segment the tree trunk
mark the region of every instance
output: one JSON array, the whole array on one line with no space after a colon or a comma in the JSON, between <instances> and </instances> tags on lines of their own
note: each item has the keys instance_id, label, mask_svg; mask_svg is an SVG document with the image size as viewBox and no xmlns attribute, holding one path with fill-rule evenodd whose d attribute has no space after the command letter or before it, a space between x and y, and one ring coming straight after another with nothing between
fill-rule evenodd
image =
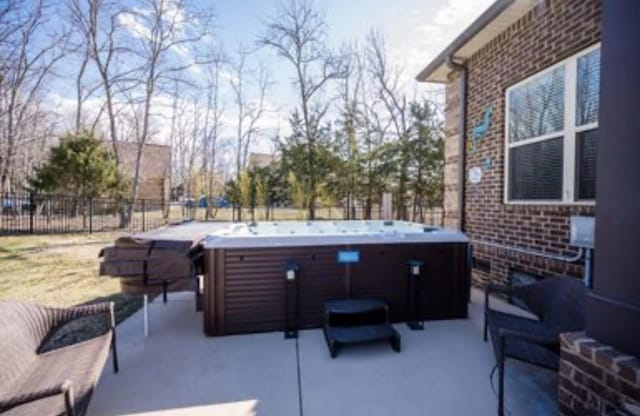
<instances>
[{"instance_id":1,"label":"tree trunk","mask_svg":"<svg viewBox=\"0 0 640 416\"><path fill-rule=\"evenodd\" d=\"M84 74L89 58L88 48L87 51L84 55L79 70L78 75L76 79L76 92L77 96L76 111L76 122L75 120L76 133L80 132L82 125L82 108L83 104L82 87L82 78Z\"/></svg>"},{"instance_id":2,"label":"tree trunk","mask_svg":"<svg viewBox=\"0 0 640 416\"><path fill-rule=\"evenodd\" d=\"M397 216L396 216L398 220L407 220L407 210L405 196L406 198L407 174L407 161L408 157L406 147L403 143L403 145L400 170L400 174L398 186L397 207Z\"/></svg>"}]
</instances>

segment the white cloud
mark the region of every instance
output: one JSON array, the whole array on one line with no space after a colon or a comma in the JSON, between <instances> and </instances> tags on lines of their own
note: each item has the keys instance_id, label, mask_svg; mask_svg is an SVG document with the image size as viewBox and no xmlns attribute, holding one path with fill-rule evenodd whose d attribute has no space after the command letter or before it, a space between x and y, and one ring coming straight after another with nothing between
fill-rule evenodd
<instances>
[{"instance_id":1,"label":"white cloud","mask_svg":"<svg viewBox=\"0 0 640 416\"><path fill-rule=\"evenodd\" d=\"M153 19L153 11L149 8L135 7L129 12L122 13L118 15L118 22L129 29L136 36L148 39L150 35L149 29L141 20L148 19ZM163 22L167 24L172 24L174 28L177 32L181 32L186 29L189 24L196 24L199 22L189 22L183 8L179 6L177 2L173 1L163 1L164 9L162 13Z\"/></svg>"},{"instance_id":2,"label":"white cloud","mask_svg":"<svg viewBox=\"0 0 640 416\"><path fill-rule=\"evenodd\" d=\"M472 19L477 17L492 1L482 0L448 0L436 13L433 19L433 23L442 27L455 27L462 22L468 22Z\"/></svg>"},{"instance_id":3,"label":"white cloud","mask_svg":"<svg viewBox=\"0 0 640 416\"><path fill-rule=\"evenodd\" d=\"M418 9L412 9L401 17L405 20L403 24L395 23L393 27L387 28L388 49L393 60L404 64L406 80L414 85L413 77L432 59L439 53L494 1L492 0L446 0L436 9L426 7Z\"/></svg>"},{"instance_id":4,"label":"white cloud","mask_svg":"<svg viewBox=\"0 0 640 416\"><path fill-rule=\"evenodd\" d=\"M175 26L179 29L185 25L187 19L183 8L179 6L177 2L173 1L168 1L165 3L166 7L165 18L167 21L171 21L177 25Z\"/></svg>"},{"instance_id":5,"label":"white cloud","mask_svg":"<svg viewBox=\"0 0 640 416\"><path fill-rule=\"evenodd\" d=\"M122 13L118 15L118 23L125 27L135 36L144 39L149 39L150 35L149 29L137 18L135 14L131 13Z\"/></svg>"}]
</instances>

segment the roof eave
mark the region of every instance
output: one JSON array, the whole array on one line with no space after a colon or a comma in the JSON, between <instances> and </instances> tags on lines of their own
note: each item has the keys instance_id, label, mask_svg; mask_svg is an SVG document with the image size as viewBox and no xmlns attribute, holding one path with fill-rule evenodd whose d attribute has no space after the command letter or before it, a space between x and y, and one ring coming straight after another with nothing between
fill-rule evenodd
<instances>
[{"instance_id":1,"label":"roof eave","mask_svg":"<svg viewBox=\"0 0 640 416\"><path fill-rule=\"evenodd\" d=\"M439 78L432 78L432 75L441 67L447 65L447 60L455 57L456 52L492 21L498 17L503 12L517 0L497 0L446 48L419 73L415 79L419 82L445 83L447 79Z\"/></svg>"}]
</instances>

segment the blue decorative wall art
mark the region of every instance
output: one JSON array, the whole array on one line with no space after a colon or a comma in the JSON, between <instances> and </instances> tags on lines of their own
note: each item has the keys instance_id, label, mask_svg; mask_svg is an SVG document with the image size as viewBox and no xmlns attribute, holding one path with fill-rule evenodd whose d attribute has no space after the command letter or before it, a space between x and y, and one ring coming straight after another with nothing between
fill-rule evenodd
<instances>
[{"instance_id":1,"label":"blue decorative wall art","mask_svg":"<svg viewBox=\"0 0 640 416\"><path fill-rule=\"evenodd\" d=\"M477 152L478 140L483 139L490 127L493 113L495 108L495 102L492 102L487 108L481 121L476 124L472 130L470 146L470 151L472 154Z\"/></svg>"}]
</instances>

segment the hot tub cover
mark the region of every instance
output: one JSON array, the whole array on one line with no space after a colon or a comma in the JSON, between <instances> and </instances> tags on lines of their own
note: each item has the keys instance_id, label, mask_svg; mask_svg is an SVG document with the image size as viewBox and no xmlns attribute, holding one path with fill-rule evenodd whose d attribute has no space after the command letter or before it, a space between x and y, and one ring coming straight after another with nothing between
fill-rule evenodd
<instances>
[{"instance_id":1,"label":"hot tub cover","mask_svg":"<svg viewBox=\"0 0 640 416\"><path fill-rule=\"evenodd\" d=\"M163 280L191 279L194 273L193 267L201 250L201 243L207 234L220 227L227 227L227 224L198 223L187 223L182 225L164 227L160 229L128 236L119 237L112 245L103 248L99 255L104 259L100 264L100 275L104 275L141 281L145 278L150 281Z\"/></svg>"}]
</instances>

